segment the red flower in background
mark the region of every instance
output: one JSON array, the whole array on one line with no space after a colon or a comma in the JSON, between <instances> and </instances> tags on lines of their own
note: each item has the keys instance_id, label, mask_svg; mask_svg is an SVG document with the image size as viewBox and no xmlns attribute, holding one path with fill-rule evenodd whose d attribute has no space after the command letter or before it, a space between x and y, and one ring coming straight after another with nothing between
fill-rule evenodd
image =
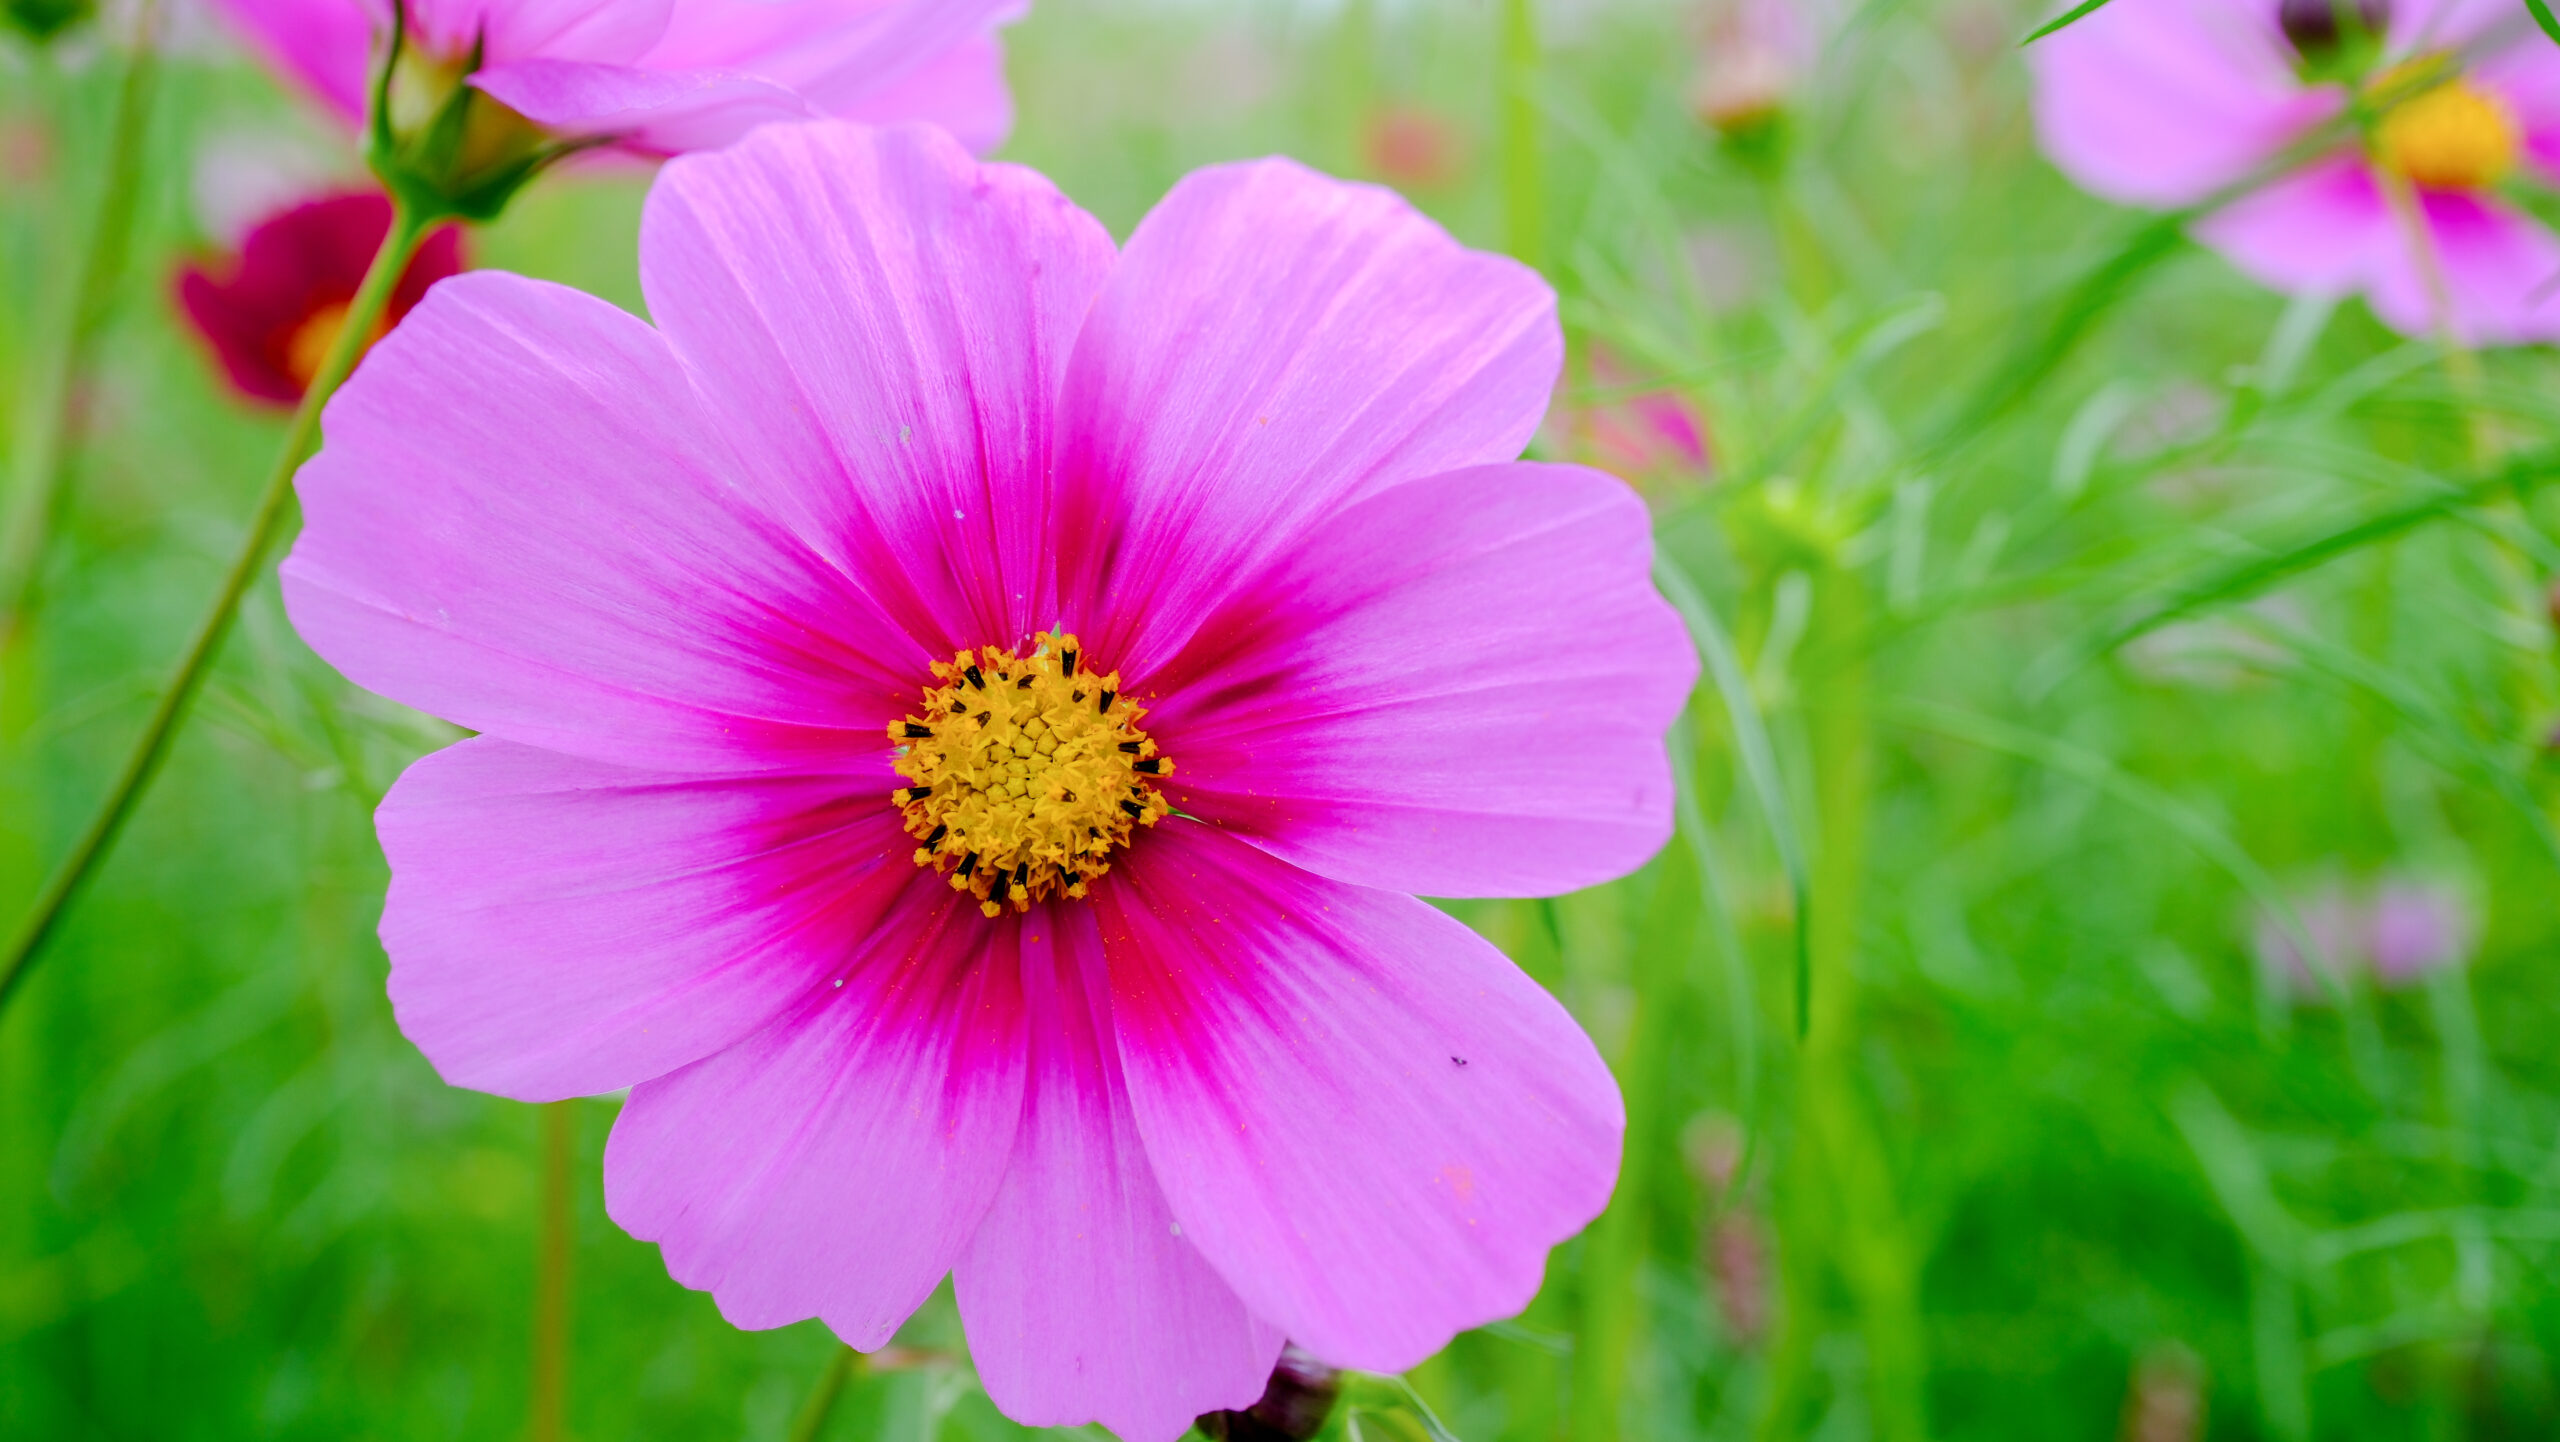
<instances>
[{"instance_id":1,"label":"red flower in background","mask_svg":"<svg viewBox=\"0 0 2560 1442\"><path fill-rule=\"evenodd\" d=\"M380 193L360 192L307 201L276 213L251 229L235 262L216 268L190 264L179 276L177 299L192 325L208 341L235 388L254 399L288 407L296 405L341 328L347 309L392 220L391 203ZM460 229L446 226L427 238L397 286L372 341L381 339L434 283L464 268Z\"/></svg>"}]
</instances>

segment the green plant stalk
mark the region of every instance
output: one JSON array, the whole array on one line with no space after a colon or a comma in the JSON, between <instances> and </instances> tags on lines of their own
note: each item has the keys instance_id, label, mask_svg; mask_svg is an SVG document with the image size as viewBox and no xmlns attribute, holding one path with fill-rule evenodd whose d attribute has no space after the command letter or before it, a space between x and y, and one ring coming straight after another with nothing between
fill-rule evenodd
<instances>
[{"instance_id":1,"label":"green plant stalk","mask_svg":"<svg viewBox=\"0 0 2560 1442\"><path fill-rule=\"evenodd\" d=\"M1897 1201L1895 1177L1859 1083L1857 954L1874 758L1873 720L1865 662L1857 659L1813 678L1806 701L1816 768L1814 783L1819 827L1807 922L1813 979L1808 1027L1798 1056L1794 1135L1781 1194L1781 1278L1785 1303L1761 1436L1796 1436L1813 1356L1825 1322L1826 1279L1836 1277L1855 1306L1865 1346L1874 1435L1886 1442L1921 1442L1926 1436L1926 1351L1918 1304L1916 1264ZM1837 568L1824 576L1809 640L1854 637L1867 625L1868 600L1857 576Z\"/></svg>"},{"instance_id":2,"label":"green plant stalk","mask_svg":"<svg viewBox=\"0 0 2560 1442\"><path fill-rule=\"evenodd\" d=\"M290 421L284 443L260 493L242 541L216 593L175 666L123 767L71 850L45 884L25 921L0 954L0 1011L4 1009L78 893L110 848L153 776L234 620L241 600L259 573L291 502L293 476L315 441L321 409L351 372L429 224L409 203L395 201L393 223L349 307L338 335Z\"/></svg>"},{"instance_id":3,"label":"green plant stalk","mask_svg":"<svg viewBox=\"0 0 2560 1442\"><path fill-rule=\"evenodd\" d=\"M1507 250L1516 258L1533 267L1544 268L1545 204L1536 95L1537 79L1541 61L1534 0L1501 0L1498 52L1498 130Z\"/></svg>"},{"instance_id":4,"label":"green plant stalk","mask_svg":"<svg viewBox=\"0 0 2560 1442\"><path fill-rule=\"evenodd\" d=\"M1700 885L1686 837L1677 835L1655 861L1653 891L1633 960L1634 1013L1618 1073L1627 1113L1619 1176L1610 1206L1588 1234L1583 1254L1571 1393L1572 1442L1616 1442L1626 1412L1623 1396L1629 1352L1641 1309L1637 1285L1650 1233L1650 1213L1659 1165L1674 1149L1674 1127L1663 1093L1685 969L1700 908Z\"/></svg>"},{"instance_id":5,"label":"green plant stalk","mask_svg":"<svg viewBox=\"0 0 2560 1442\"><path fill-rule=\"evenodd\" d=\"M527 1431L532 1442L564 1442L567 1391L569 1319L574 1238L570 1191L576 1101L560 1101L540 1107L542 1134L540 1240L533 1313L532 1348Z\"/></svg>"},{"instance_id":6,"label":"green plant stalk","mask_svg":"<svg viewBox=\"0 0 2560 1442\"><path fill-rule=\"evenodd\" d=\"M40 366L27 389L21 441L13 450L7 514L0 522L0 644L23 625L68 470L65 456L80 375L85 373L122 281L135 218L157 63L154 35L155 6L147 0L137 17L133 50L120 82L110 131L102 191L85 244L78 248L71 306L57 355L49 366Z\"/></svg>"},{"instance_id":7,"label":"green plant stalk","mask_svg":"<svg viewBox=\"0 0 2560 1442\"><path fill-rule=\"evenodd\" d=\"M849 1346L839 1345L792 1425L788 1442L816 1442L824 1433L834 1410L851 1381L865 1369L865 1356Z\"/></svg>"}]
</instances>

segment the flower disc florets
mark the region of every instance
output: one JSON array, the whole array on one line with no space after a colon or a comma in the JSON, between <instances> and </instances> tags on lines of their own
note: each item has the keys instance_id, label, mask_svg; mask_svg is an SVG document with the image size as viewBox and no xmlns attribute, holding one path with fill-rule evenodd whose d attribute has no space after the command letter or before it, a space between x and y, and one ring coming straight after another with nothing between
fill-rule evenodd
<instances>
[{"instance_id":1,"label":"flower disc florets","mask_svg":"<svg viewBox=\"0 0 2560 1442\"><path fill-rule=\"evenodd\" d=\"M912 784L895 792L908 832L921 840L913 860L947 874L954 889L972 892L989 918L1057 896L1081 899L1137 825L1153 826L1173 809L1151 784L1174 769L1138 724L1145 710L1120 696L1118 673L1096 674L1084 666L1076 637L1044 632L1028 656L990 645L932 666L938 684L926 688L920 711L891 724L887 733L900 750L894 769Z\"/></svg>"},{"instance_id":2,"label":"flower disc florets","mask_svg":"<svg viewBox=\"0 0 2560 1442\"><path fill-rule=\"evenodd\" d=\"M2514 114L2502 97L2463 80L2438 58L2431 57L2394 66L2374 83L2376 93L2396 99L2375 128L2374 148L2382 166L2420 186L2439 190L2480 190L2496 185L2513 167L2522 150L2522 132Z\"/></svg>"}]
</instances>

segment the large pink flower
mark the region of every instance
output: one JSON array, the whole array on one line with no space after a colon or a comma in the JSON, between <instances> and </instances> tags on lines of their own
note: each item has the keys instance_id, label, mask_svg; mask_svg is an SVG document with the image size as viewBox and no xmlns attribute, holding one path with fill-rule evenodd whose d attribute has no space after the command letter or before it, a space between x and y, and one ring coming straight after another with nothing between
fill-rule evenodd
<instances>
[{"instance_id":1,"label":"large pink flower","mask_svg":"<svg viewBox=\"0 0 2560 1442\"><path fill-rule=\"evenodd\" d=\"M868 121L919 120L942 125L975 149L991 149L1009 129L1012 111L993 28L1019 15L1027 0L407 0L408 42L425 63L459 65L480 41L483 64L470 83L548 131L565 136L603 136L645 153L670 154L727 144L756 124L821 115ZM353 121L364 118L377 43L391 25L391 0L216 0L270 60Z\"/></svg>"},{"instance_id":2,"label":"large pink flower","mask_svg":"<svg viewBox=\"0 0 2560 1442\"><path fill-rule=\"evenodd\" d=\"M483 733L413 766L378 816L394 876L383 925L399 1022L450 1082L532 1100L632 1088L605 1159L609 1211L745 1327L819 1316L856 1347L877 1348L949 1270L986 1387L1014 1417L1169 1440L1199 1411L1251 1403L1286 1336L1332 1364L1399 1370L1532 1297L1548 1250L1604 1205L1623 1118L1611 1076L1567 1013L1483 940L1411 895L1555 893L1627 872L1667 837L1672 789L1662 739L1695 676L1682 628L1651 587L1645 510L1613 477L1513 459L1537 426L1561 358L1552 292L1528 269L1462 248L1392 195L1273 161L1208 169L1180 183L1117 254L1102 228L1029 170L974 163L936 131L780 126L662 172L640 234L649 324L581 293L488 271L445 281L371 357L326 413L326 447L300 476L309 527L284 570L295 625L354 681Z\"/></svg>"},{"instance_id":3,"label":"large pink flower","mask_svg":"<svg viewBox=\"0 0 2560 1442\"><path fill-rule=\"evenodd\" d=\"M2560 178L2560 53L2513 0L2341 0L2336 13L2314 0L2116 0L2031 48L2037 127L2047 155L2079 184L2112 200L2163 208L2196 204L2253 178L2333 124L2337 140L2203 219L2194 233L2258 282L2287 293L2363 294L2384 322L2411 336L2448 332L2468 344L2560 340L2560 239L2496 191L2517 173L2545 182ZM2370 65L2352 65L2353 24L2341 38L2337 20L2360 12L2383 22Z\"/></svg>"}]
</instances>

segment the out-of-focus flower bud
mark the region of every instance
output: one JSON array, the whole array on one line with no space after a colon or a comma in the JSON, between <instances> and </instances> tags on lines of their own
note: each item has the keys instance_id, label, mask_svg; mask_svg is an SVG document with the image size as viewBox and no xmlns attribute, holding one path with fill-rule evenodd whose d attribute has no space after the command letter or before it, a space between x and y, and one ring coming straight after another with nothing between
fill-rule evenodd
<instances>
[{"instance_id":1,"label":"out-of-focus flower bud","mask_svg":"<svg viewBox=\"0 0 2560 1442\"><path fill-rule=\"evenodd\" d=\"M2319 61L2335 53L2345 41L2382 35L2388 23L2389 10L2385 0L2281 0L2278 15L2282 31L2305 61Z\"/></svg>"},{"instance_id":2,"label":"out-of-focus flower bud","mask_svg":"<svg viewBox=\"0 0 2560 1442\"><path fill-rule=\"evenodd\" d=\"M2474 919L2458 890L2442 883L2397 877L2377 887L2368 918L2368 945L2376 979L2385 986L2413 983L2433 973L2467 961L2477 932Z\"/></svg>"},{"instance_id":3,"label":"out-of-focus flower bud","mask_svg":"<svg viewBox=\"0 0 2560 1442\"><path fill-rule=\"evenodd\" d=\"M1754 1348L1767 1337L1774 1314L1774 1249L1764 1220L1745 1200L1725 1204L1744 1150L1742 1125L1732 1117L1710 1113L1695 1117L1683 1131L1683 1155L1694 1181L1708 1206L1700 1240L1700 1259L1709 1291L1730 1339L1739 1347Z\"/></svg>"},{"instance_id":4,"label":"out-of-focus flower bud","mask_svg":"<svg viewBox=\"0 0 2560 1442\"><path fill-rule=\"evenodd\" d=\"M1816 59L1815 31L1801 0L1711 0L1705 20L1697 73L1692 92L1692 107L1701 119L1736 144L1771 141L1786 108L1801 87Z\"/></svg>"},{"instance_id":5,"label":"out-of-focus flower bud","mask_svg":"<svg viewBox=\"0 0 2560 1442\"><path fill-rule=\"evenodd\" d=\"M2307 956L2295 936L2272 912L2257 912L2253 932L2254 949L2261 973L2282 984L2292 995L2304 1000L2319 1000L2329 996L2329 984L2342 985L2368 965L2364 909L2337 882L2327 882L2292 899L2292 907L2318 956Z\"/></svg>"},{"instance_id":6,"label":"out-of-focus flower bud","mask_svg":"<svg viewBox=\"0 0 2560 1442\"><path fill-rule=\"evenodd\" d=\"M1455 124L1439 113L1419 106L1398 104L1382 107L1371 115L1362 135L1364 156L1369 172L1402 191L1429 190L1450 185L1465 172L1465 144Z\"/></svg>"},{"instance_id":7,"label":"out-of-focus flower bud","mask_svg":"<svg viewBox=\"0 0 2560 1442\"><path fill-rule=\"evenodd\" d=\"M1261 1400L1246 1410L1213 1412L1197 1419L1197 1427L1204 1436L1224 1442L1306 1442L1321 1431L1340 1394L1339 1373L1291 1345L1284 1349Z\"/></svg>"},{"instance_id":8,"label":"out-of-focus flower bud","mask_svg":"<svg viewBox=\"0 0 2560 1442\"><path fill-rule=\"evenodd\" d=\"M2207 1416L2205 1366L2193 1351L2175 1342L2151 1349L2137 1364L2129 1383L2120 1432L2121 1442L2194 1442L2203 1436Z\"/></svg>"},{"instance_id":9,"label":"out-of-focus flower bud","mask_svg":"<svg viewBox=\"0 0 2560 1442\"><path fill-rule=\"evenodd\" d=\"M1706 480L1714 469L1706 420L1687 399L1669 387L1647 384L1609 349L1596 345L1589 350L1589 385L1593 399L1559 413L1578 459L1635 483L1650 495Z\"/></svg>"}]
</instances>

